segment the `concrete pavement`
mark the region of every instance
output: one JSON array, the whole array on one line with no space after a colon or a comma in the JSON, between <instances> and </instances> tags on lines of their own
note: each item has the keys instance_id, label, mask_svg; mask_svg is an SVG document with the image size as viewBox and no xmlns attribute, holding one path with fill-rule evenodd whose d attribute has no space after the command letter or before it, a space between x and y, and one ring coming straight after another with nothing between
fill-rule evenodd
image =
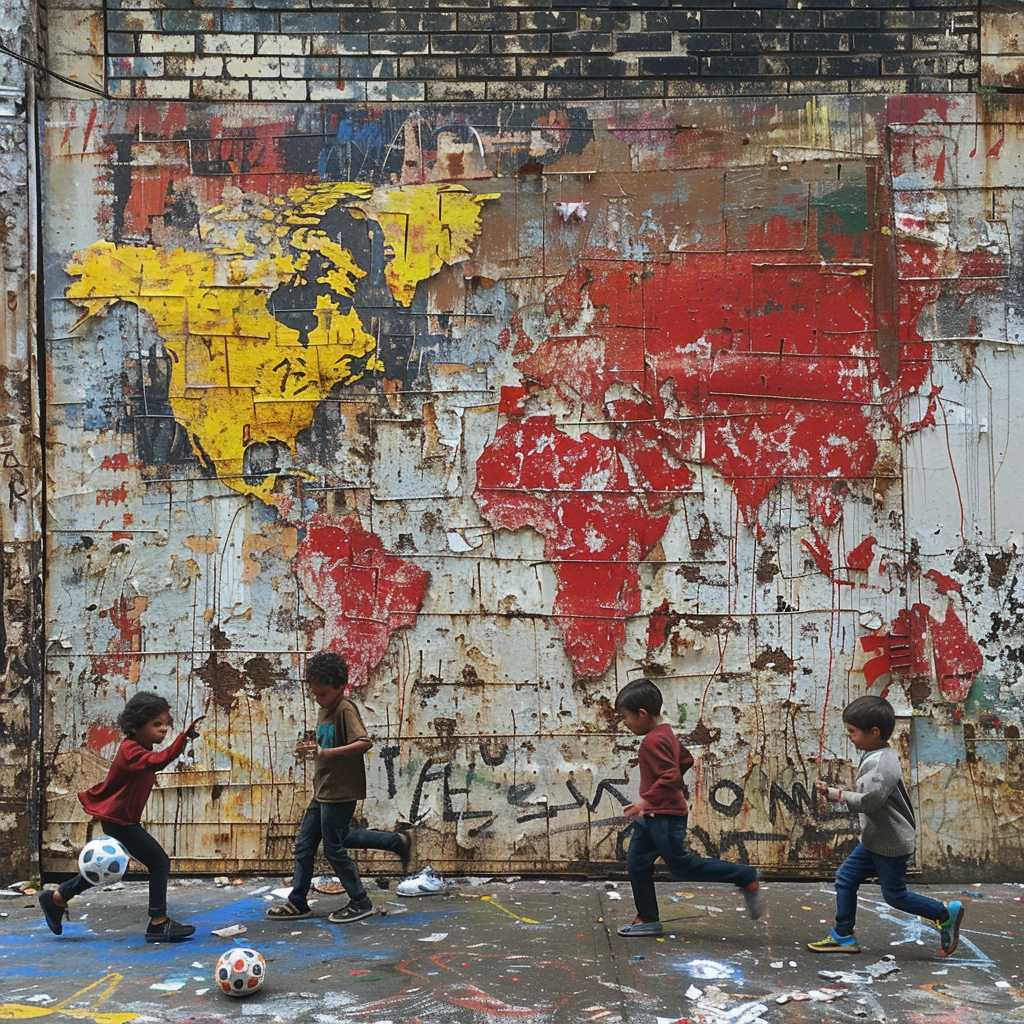
<instances>
[{"instance_id":1,"label":"concrete pavement","mask_svg":"<svg viewBox=\"0 0 1024 1024\"><path fill-rule=\"evenodd\" d=\"M330 925L325 916L345 899L317 892L313 918L277 922L265 918L270 890L282 880L247 878L238 885L217 886L213 880L173 879L168 901L172 915L197 925L194 939L171 947L144 943L146 883L135 881L77 899L63 936L53 937L42 921L34 895L0 897L0 1019L82 1020L105 1024L139 1021L198 1024L251 1019L257 1022L308 1021L317 1024L494 1024L499 1021L558 1022L695 1022L739 1024L881 1020L912 1024L998 1024L1023 1020L1024 885L920 886L938 900L960 899L967 907L959 952L953 958L939 958L937 931L882 904L877 887L863 888L858 928L861 955L814 955L803 944L824 935L835 905L830 883L766 883L767 915L757 924L747 920L739 892L666 881L658 885L666 933L663 939L621 939L614 929L633 918L628 882L450 879L447 894L413 899L398 898L390 887L369 887L380 914L355 924ZM220 953L236 944L257 948L268 961L266 985L249 999L231 999L216 989L212 970ZM233 939L214 936L211 931L234 925L247 929Z\"/></svg>"}]
</instances>

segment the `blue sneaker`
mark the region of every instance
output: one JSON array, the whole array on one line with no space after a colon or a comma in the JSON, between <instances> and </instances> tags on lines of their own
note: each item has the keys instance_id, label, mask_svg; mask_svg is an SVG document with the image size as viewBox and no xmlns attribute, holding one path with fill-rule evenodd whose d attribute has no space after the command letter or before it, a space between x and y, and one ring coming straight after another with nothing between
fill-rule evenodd
<instances>
[{"instance_id":1,"label":"blue sneaker","mask_svg":"<svg viewBox=\"0 0 1024 1024\"><path fill-rule=\"evenodd\" d=\"M960 926L964 913L964 908L959 901L951 901L948 906L948 918L943 922L937 922L939 926L942 955L947 956L952 955L958 947Z\"/></svg>"}]
</instances>

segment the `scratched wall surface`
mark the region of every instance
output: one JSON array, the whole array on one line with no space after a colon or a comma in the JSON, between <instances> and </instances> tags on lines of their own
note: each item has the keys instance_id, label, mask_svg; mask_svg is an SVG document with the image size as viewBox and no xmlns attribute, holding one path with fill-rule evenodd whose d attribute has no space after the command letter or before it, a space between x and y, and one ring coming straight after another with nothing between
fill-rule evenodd
<instances>
[{"instance_id":1,"label":"scratched wall surface","mask_svg":"<svg viewBox=\"0 0 1024 1024\"><path fill-rule=\"evenodd\" d=\"M73 792L101 777L119 741L113 722L125 696L144 686L168 695L179 719L206 710L207 732L149 802L156 833L182 869L285 869L310 778L291 746L313 717L300 687L305 654L326 648L344 653L376 742L364 815L378 825L417 821L420 858L445 871L603 872L623 865L623 807L637 793L636 739L614 726L614 691L643 672L660 681L669 717L699 758L691 779L693 846L782 873L828 874L855 839L856 821L817 805L810 793L819 773L848 782L853 758L838 713L853 696L886 692L900 715L896 740L914 785L922 823L917 866L930 876L1005 877L1022 858L1021 581L1018 348L1021 338L1022 104L963 96L860 97L569 106L339 107L50 102L44 130L49 565L44 866L61 868L88 831Z\"/></svg>"}]
</instances>

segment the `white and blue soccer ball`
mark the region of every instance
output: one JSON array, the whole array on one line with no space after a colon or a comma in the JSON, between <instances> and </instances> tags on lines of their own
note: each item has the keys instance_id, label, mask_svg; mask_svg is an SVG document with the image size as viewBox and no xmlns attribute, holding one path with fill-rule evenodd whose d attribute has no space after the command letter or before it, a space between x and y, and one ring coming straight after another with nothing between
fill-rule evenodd
<instances>
[{"instance_id":1,"label":"white and blue soccer ball","mask_svg":"<svg viewBox=\"0 0 1024 1024\"><path fill-rule=\"evenodd\" d=\"M254 949L239 947L224 952L217 962L215 970L215 980L223 992L230 996L237 997L247 996L255 992L263 985L266 975L266 964L262 955Z\"/></svg>"},{"instance_id":2,"label":"white and blue soccer ball","mask_svg":"<svg viewBox=\"0 0 1024 1024\"><path fill-rule=\"evenodd\" d=\"M89 841L83 848L78 859L79 873L94 886L111 884L120 880L128 869L129 855L122 845L115 839L108 837L102 837Z\"/></svg>"}]
</instances>

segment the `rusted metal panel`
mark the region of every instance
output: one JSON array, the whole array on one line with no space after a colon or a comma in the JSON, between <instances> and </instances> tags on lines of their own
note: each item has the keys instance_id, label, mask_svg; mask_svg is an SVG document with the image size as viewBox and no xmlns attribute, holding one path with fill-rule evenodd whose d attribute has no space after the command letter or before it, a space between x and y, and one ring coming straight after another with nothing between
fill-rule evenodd
<instances>
[{"instance_id":1,"label":"rusted metal panel","mask_svg":"<svg viewBox=\"0 0 1024 1024\"><path fill-rule=\"evenodd\" d=\"M208 732L150 803L150 815L179 868L285 870L309 781L291 746L312 717L300 685L304 654L327 646L344 653L376 739L365 816L384 826L403 818L418 822L420 855L442 870L603 872L623 865L623 807L636 793L636 739L615 728L614 691L644 671L664 688L667 715L699 756L692 782L694 845L783 873L826 874L855 837L855 823L814 801L813 780L852 771L839 710L861 692L889 692L923 819L917 867L932 875L1001 876L1020 861L1020 625L1016 607L1015 347L1020 304L1019 106L930 96L595 106L570 112L467 105L458 115L479 140L490 178L450 182L452 132L416 132L415 160L401 157L423 110L51 103L45 132L50 458L47 867L59 867L87 831L73 792L99 778L118 741L111 724L125 695L144 685L167 694L181 719L205 708ZM333 181L320 155L341 142L358 150L366 181Z\"/></svg>"}]
</instances>

